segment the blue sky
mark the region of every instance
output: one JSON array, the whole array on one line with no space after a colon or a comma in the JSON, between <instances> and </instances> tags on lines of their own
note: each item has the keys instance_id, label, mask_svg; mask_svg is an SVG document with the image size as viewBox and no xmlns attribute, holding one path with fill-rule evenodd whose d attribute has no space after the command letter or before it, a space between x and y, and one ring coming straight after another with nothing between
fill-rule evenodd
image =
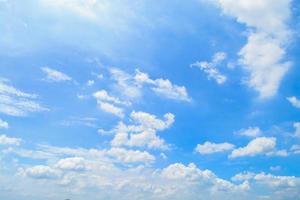
<instances>
[{"instance_id":1,"label":"blue sky","mask_svg":"<svg viewBox=\"0 0 300 200\"><path fill-rule=\"evenodd\" d=\"M299 6L295 0L260 0L219 0L163 1L74 0L40 0L36 1L0 0L0 169L0 199L12 200L97 199L147 199L152 200L179 199L200 200L237 199L241 200L256 199L294 200L300 198L300 129L299 40Z\"/></svg>"}]
</instances>

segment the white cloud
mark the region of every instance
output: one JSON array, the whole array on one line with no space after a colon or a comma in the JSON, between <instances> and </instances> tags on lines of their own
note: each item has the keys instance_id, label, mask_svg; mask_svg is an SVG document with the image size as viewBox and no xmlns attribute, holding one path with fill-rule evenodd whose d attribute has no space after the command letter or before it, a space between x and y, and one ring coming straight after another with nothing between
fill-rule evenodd
<instances>
[{"instance_id":1,"label":"white cloud","mask_svg":"<svg viewBox=\"0 0 300 200\"><path fill-rule=\"evenodd\" d=\"M287 156L287 152L284 150L276 150L276 138L272 137L258 137L249 142L245 147L241 147L233 150L231 154L230 153L229 158L233 158L249 156L263 155L272 156Z\"/></svg>"},{"instance_id":2,"label":"white cloud","mask_svg":"<svg viewBox=\"0 0 300 200\"><path fill-rule=\"evenodd\" d=\"M300 145L292 145L292 148L291 146L290 151L294 154L300 154Z\"/></svg>"},{"instance_id":3,"label":"white cloud","mask_svg":"<svg viewBox=\"0 0 300 200\"><path fill-rule=\"evenodd\" d=\"M136 70L136 73L134 78L136 82L140 85L145 84L153 85L152 90L156 93L164 97L171 99L179 100L184 101L191 101L191 99L188 94L186 89L184 86L180 86L173 84L170 80L166 79L159 78L157 79L151 79L148 74L145 73L138 70Z\"/></svg>"},{"instance_id":4,"label":"white cloud","mask_svg":"<svg viewBox=\"0 0 300 200\"><path fill-rule=\"evenodd\" d=\"M9 127L9 126L8 122L4 121L5 120L0 119L0 128L8 129Z\"/></svg>"},{"instance_id":5,"label":"white cloud","mask_svg":"<svg viewBox=\"0 0 300 200\"><path fill-rule=\"evenodd\" d=\"M198 144L195 149L195 151L201 154L210 154L215 153L222 152L226 151L231 150L234 148L234 145L229 143L216 143L206 142L203 144Z\"/></svg>"},{"instance_id":6,"label":"white cloud","mask_svg":"<svg viewBox=\"0 0 300 200\"><path fill-rule=\"evenodd\" d=\"M300 193L299 189L300 183L299 178L291 176L275 176L271 174L260 173L258 174L247 172L235 175L231 180L241 182L237 183L220 178L212 170L198 168L195 164L191 163L186 165L181 163L173 163L161 168L154 168L148 164L155 161L149 153L142 151L136 151L117 148L107 149L102 150L98 149L71 148L39 145L38 150L47 164L35 166L27 163L25 167L21 160L16 165L18 166L9 168L20 172L12 178L1 175L0 187L5 189L5 185L13 185L8 195L16 197L16 194L25 194L28 192L34 195L30 197L48 197L51 199L62 199L68 196L78 199L91 199L96 196L103 199L108 196L113 198L122 200L131 199L135 200L140 199L150 200L157 199L161 200L172 199L176 200L187 199L199 199L199 193L203 194L200 199L228 200L236 198L237 196L241 199L259 199L262 194L272 196L275 200L288 199L296 199ZM35 156L36 149L24 149L33 152L30 156ZM41 159L41 157L31 157L31 159ZM289 191L289 198L286 197L287 191ZM140 166L139 162L147 164ZM54 191L54 196L48 191ZM6 162L4 168L10 163ZM260 192L263 186L263 193ZM24 199L22 195L19 199Z\"/></svg>"},{"instance_id":7,"label":"white cloud","mask_svg":"<svg viewBox=\"0 0 300 200\"><path fill-rule=\"evenodd\" d=\"M299 100L294 96L290 96L292 97L288 97L287 99L294 107L299 108L300 108L300 100Z\"/></svg>"},{"instance_id":8,"label":"white cloud","mask_svg":"<svg viewBox=\"0 0 300 200\"><path fill-rule=\"evenodd\" d=\"M16 146L20 145L21 141L21 140L22 139L18 138L9 137L5 135L0 135L0 145L16 145Z\"/></svg>"},{"instance_id":9,"label":"white cloud","mask_svg":"<svg viewBox=\"0 0 300 200\"><path fill-rule=\"evenodd\" d=\"M117 104L127 105L131 105L130 104L129 102L122 101L118 98L116 97L110 96L106 90L100 90L96 92L92 95L98 100L96 101L105 101Z\"/></svg>"},{"instance_id":10,"label":"white cloud","mask_svg":"<svg viewBox=\"0 0 300 200\"><path fill-rule=\"evenodd\" d=\"M238 135L250 137L257 137L261 135L262 133L262 132L259 127L247 127L249 128L239 130L237 133Z\"/></svg>"},{"instance_id":11,"label":"white cloud","mask_svg":"<svg viewBox=\"0 0 300 200\"><path fill-rule=\"evenodd\" d=\"M254 1L250 0L242 0L238 1L232 0L216 0L216 1L223 11L223 13L236 18L237 21L246 25L249 30L248 40L246 45L239 51L240 62L250 74L247 81L248 86L253 88L259 92L261 98L265 98L273 96L276 94L282 79L292 63L284 61L285 55L285 51L291 32L288 27L288 21L291 15L290 6L291 0L278 0L275 5L273 0Z\"/></svg>"},{"instance_id":12,"label":"white cloud","mask_svg":"<svg viewBox=\"0 0 300 200\"><path fill-rule=\"evenodd\" d=\"M123 109L112 104L104 102L99 102L98 104L98 108L99 108L104 111L108 113L110 113L119 117L122 118L124 117L124 114Z\"/></svg>"},{"instance_id":13,"label":"white cloud","mask_svg":"<svg viewBox=\"0 0 300 200\"><path fill-rule=\"evenodd\" d=\"M6 82L0 81L0 113L3 113L7 115L15 116L19 117L28 115L29 113L36 112L47 111L48 109L42 106L33 99L36 99L38 95L26 93L19 90L12 86L7 84Z\"/></svg>"},{"instance_id":14,"label":"white cloud","mask_svg":"<svg viewBox=\"0 0 300 200\"><path fill-rule=\"evenodd\" d=\"M93 86L95 82L94 80L88 80L86 84L88 85L86 86Z\"/></svg>"},{"instance_id":15,"label":"white cloud","mask_svg":"<svg viewBox=\"0 0 300 200\"><path fill-rule=\"evenodd\" d=\"M162 131L170 127L174 122L175 115L167 112L164 116L164 120L159 119L155 116L148 113L142 112L135 112L133 111L130 116L133 123L133 125L127 125L123 123L119 123L117 127L114 129L115 135L111 143L114 146L134 146L141 147L146 146L149 148L167 149L169 145L166 145L164 140L159 137L156 133L158 131Z\"/></svg>"},{"instance_id":16,"label":"white cloud","mask_svg":"<svg viewBox=\"0 0 300 200\"><path fill-rule=\"evenodd\" d=\"M54 166L56 167L63 170L70 170L81 171L86 169L85 160L83 158L79 157L69 157L71 158L66 158L59 160L57 164Z\"/></svg>"},{"instance_id":17,"label":"white cloud","mask_svg":"<svg viewBox=\"0 0 300 200\"><path fill-rule=\"evenodd\" d=\"M23 175L25 175L32 178L37 179L54 179L59 177L59 172L55 170L48 166L41 165L37 165L37 166L30 167L22 170Z\"/></svg>"},{"instance_id":18,"label":"white cloud","mask_svg":"<svg viewBox=\"0 0 300 200\"><path fill-rule=\"evenodd\" d=\"M109 70L111 74L113 79L116 80L118 90L125 96L132 98L137 98L141 97L143 92L142 89L145 86L150 86L152 91L161 96L167 98L182 101L191 101L191 98L189 96L185 87L174 84L169 80L160 78L156 79L151 79L148 74L142 72L137 69L135 75L131 75L119 69L114 68Z\"/></svg>"},{"instance_id":19,"label":"white cloud","mask_svg":"<svg viewBox=\"0 0 300 200\"><path fill-rule=\"evenodd\" d=\"M227 78L225 75L221 74L217 68L218 65L222 63L223 60L227 57L226 53L222 52L218 52L216 53L215 53L211 62L205 62L207 61L200 62L196 62L192 64L191 63L191 67L196 67L200 69L202 71L207 74L207 77L210 81L210 79L214 79L218 84L223 84L226 82Z\"/></svg>"},{"instance_id":20,"label":"white cloud","mask_svg":"<svg viewBox=\"0 0 300 200\"><path fill-rule=\"evenodd\" d=\"M295 122L293 125L295 129L295 134L294 132L295 137L300 137L300 122Z\"/></svg>"},{"instance_id":21,"label":"white cloud","mask_svg":"<svg viewBox=\"0 0 300 200\"><path fill-rule=\"evenodd\" d=\"M118 160L125 163L141 163L139 162L146 163L151 163L155 161L155 157L149 153L145 151L132 150L128 150L121 148L112 148L107 151L107 154L114 157Z\"/></svg>"},{"instance_id":22,"label":"white cloud","mask_svg":"<svg viewBox=\"0 0 300 200\"><path fill-rule=\"evenodd\" d=\"M59 71L52 69L48 67L42 67L41 70L46 74L46 78L45 79L49 81L58 82L67 81L71 81L72 79L72 78L65 74Z\"/></svg>"}]
</instances>

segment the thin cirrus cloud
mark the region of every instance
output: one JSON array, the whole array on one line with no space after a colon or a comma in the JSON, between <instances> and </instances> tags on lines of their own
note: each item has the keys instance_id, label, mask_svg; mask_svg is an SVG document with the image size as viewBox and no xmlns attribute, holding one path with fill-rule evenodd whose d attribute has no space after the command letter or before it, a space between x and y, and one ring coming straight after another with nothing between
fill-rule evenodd
<instances>
[{"instance_id":1,"label":"thin cirrus cloud","mask_svg":"<svg viewBox=\"0 0 300 200\"><path fill-rule=\"evenodd\" d=\"M249 31L248 33L246 45L238 52L240 63L249 74L247 78L246 84L250 87L256 90L261 98L267 98L276 95L282 79L289 69L291 65L291 62L285 61L286 49L291 35L291 31L288 25L288 21L291 16L290 6L292 1L288 0L278 0L275 5L272 0L257 1L247 0L242 0L238 1L232 0L215 0L214 2L220 7L224 14L234 17L238 22L246 25Z\"/></svg>"},{"instance_id":2,"label":"thin cirrus cloud","mask_svg":"<svg viewBox=\"0 0 300 200\"><path fill-rule=\"evenodd\" d=\"M45 73L46 77L43 79L51 82L58 82L71 81L72 79L71 77L65 74L64 73L57 70L51 69L53 68L46 67L42 67L41 70Z\"/></svg>"},{"instance_id":3,"label":"thin cirrus cloud","mask_svg":"<svg viewBox=\"0 0 300 200\"><path fill-rule=\"evenodd\" d=\"M221 74L217 67L225 60L227 56L226 53L222 52L218 52L214 54L214 55L211 62L203 61L199 62L199 61L194 63L189 66L193 67L197 67L198 68L206 74L207 74L207 77L209 80L212 79L218 83L219 85L223 84L227 81L227 77L225 75Z\"/></svg>"},{"instance_id":4,"label":"thin cirrus cloud","mask_svg":"<svg viewBox=\"0 0 300 200\"><path fill-rule=\"evenodd\" d=\"M31 113L46 111L50 110L49 109L41 105L36 100L38 96L36 94L32 94L24 92L18 89L6 82L1 82L0 80L0 113L2 113L7 115L19 117L23 117L28 115Z\"/></svg>"}]
</instances>

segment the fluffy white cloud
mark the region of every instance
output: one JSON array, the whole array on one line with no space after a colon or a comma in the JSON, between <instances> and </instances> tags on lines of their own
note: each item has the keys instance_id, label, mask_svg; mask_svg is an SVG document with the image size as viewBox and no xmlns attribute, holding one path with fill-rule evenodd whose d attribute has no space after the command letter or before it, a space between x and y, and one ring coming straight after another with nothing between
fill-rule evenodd
<instances>
[{"instance_id":1,"label":"fluffy white cloud","mask_svg":"<svg viewBox=\"0 0 300 200\"><path fill-rule=\"evenodd\" d=\"M162 131L170 127L174 122L175 115L167 112L164 116L164 120L159 119L155 116L148 113L142 112L135 112L133 111L130 116L133 122L133 125L127 125L123 123L119 123L119 125L114 129L115 135L111 143L114 146L134 146L141 147L146 146L149 148L167 149L169 145L166 145L164 140L159 137L156 133L158 131Z\"/></svg>"},{"instance_id":2,"label":"fluffy white cloud","mask_svg":"<svg viewBox=\"0 0 300 200\"><path fill-rule=\"evenodd\" d=\"M293 96L292 97L288 97L287 99L291 104L297 108L300 108L300 100L298 99L296 98L298 97Z\"/></svg>"},{"instance_id":3,"label":"fluffy white cloud","mask_svg":"<svg viewBox=\"0 0 300 200\"><path fill-rule=\"evenodd\" d=\"M299 100L294 96L290 96L292 97L288 97L287 99L294 107L299 108L300 108L300 100Z\"/></svg>"},{"instance_id":4,"label":"fluffy white cloud","mask_svg":"<svg viewBox=\"0 0 300 200\"><path fill-rule=\"evenodd\" d=\"M219 52L215 53L211 62L204 61L200 62L196 62L192 64L191 63L191 67L196 67L200 69L202 71L207 74L207 77L210 81L210 79L214 79L218 84L223 84L226 82L227 78L225 75L221 74L217 68L218 65L221 64L224 59L226 59L226 53L222 52Z\"/></svg>"},{"instance_id":5,"label":"fluffy white cloud","mask_svg":"<svg viewBox=\"0 0 300 200\"><path fill-rule=\"evenodd\" d=\"M291 32L288 27L288 21L291 15L290 6L291 0L278 0L275 5L273 0L254 1L250 0L241 0L237 1L233 0L216 0L217 4L220 6L224 13L230 16L235 17L237 21L246 25L249 29L248 40L247 44L239 51L240 62L250 74L247 81L247 84L259 92L261 98L271 97L276 94L282 79L288 70L291 64L288 62L284 61L285 55L285 49L291 34Z\"/></svg>"},{"instance_id":6,"label":"fluffy white cloud","mask_svg":"<svg viewBox=\"0 0 300 200\"><path fill-rule=\"evenodd\" d=\"M117 81L117 87L122 94L131 98L139 98L142 94L142 90L143 86L150 86L152 91L163 97L176 100L185 101L191 101L191 98L189 96L185 87L174 84L169 80L160 78L156 79L151 79L148 74L145 73L138 70L136 70L135 75L131 75L119 69L114 68L109 70L111 74L113 79Z\"/></svg>"},{"instance_id":7,"label":"fluffy white cloud","mask_svg":"<svg viewBox=\"0 0 300 200\"><path fill-rule=\"evenodd\" d=\"M71 81L72 79L72 78L65 74L59 71L52 69L48 67L42 67L41 70L46 74L46 78L45 79L49 81L58 82L67 81Z\"/></svg>"},{"instance_id":8,"label":"fluffy white cloud","mask_svg":"<svg viewBox=\"0 0 300 200\"><path fill-rule=\"evenodd\" d=\"M69 157L71 158L66 158L59 160L57 164L55 166L60 169L65 170L77 170L81 171L86 169L85 160L83 158L79 157Z\"/></svg>"},{"instance_id":9,"label":"fluffy white cloud","mask_svg":"<svg viewBox=\"0 0 300 200\"><path fill-rule=\"evenodd\" d=\"M294 132L295 137L300 137L300 122L295 122L293 125L295 129L295 134Z\"/></svg>"},{"instance_id":10,"label":"fluffy white cloud","mask_svg":"<svg viewBox=\"0 0 300 200\"><path fill-rule=\"evenodd\" d=\"M37 165L37 166L30 167L25 169L20 169L21 171L20 173L29 177L36 179L55 179L59 177L59 172L56 170L55 170L48 166L41 165Z\"/></svg>"},{"instance_id":11,"label":"fluffy white cloud","mask_svg":"<svg viewBox=\"0 0 300 200\"><path fill-rule=\"evenodd\" d=\"M243 157L248 156L262 155L273 156L287 156L287 152L284 150L276 150L276 138L272 137L258 137L249 142L245 147L241 147L233 150L231 154L228 156L231 158Z\"/></svg>"},{"instance_id":12,"label":"fluffy white cloud","mask_svg":"<svg viewBox=\"0 0 300 200\"><path fill-rule=\"evenodd\" d=\"M6 82L0 80L0 113L7 114L5 115L17 116L19 117L28 115L29 113L36 112L47 111L48 109L42 106L37 102L33 99L37 99L37 95L23 92L10 85Z\"/></svg>"},{"instance_id":13,"label":"fluffy white cloud","mask_svg":"<svg viewBox=\"0 0 300 200\"><path fill-rule=\"evenodd\" d=\"M16 145L16 146L20 145L20 144L22 140L19 138L7 137L9 136L4 135L0 135L0 145Z\"/></svg>"},{"instance_id":14,"label":"fluffy white cloud","mask_svg":"<svg viewBox=\"0 0 300 200\"><path fill-rule=\"evenodd\" d=\"M249 128L239 130L237 133L238 135L250 137L257 137L261 135L262 133L262 132L259 127L247 127Z\"/></svg>"},{"instance_id":15,"label":"fluffy white cloud","mask_svg":"<svg viewBox=\"0 0 300 200\"><path fill-rule=\"evenodd\" d=\"M124 114L123 109L112 104L104 102L99 102L98 107L99 108L104 111L108 113L114 114L115 115L121 118L125 117L124 116Z\"/></svg>"},{"instance_id":16,"label":"fluffy white cloud","mask_svg":"<svg viewBox=\"0 0 300 200\"><path fill-rule=\"evenodd\" d=\"M147 84L152 85L152 90L156 93L164 97L172 99L186 101L190 101L191 99L188 94L186 89L184 86L180 86L173 84L170 80L166 79L159 78L157 79L151 79L148 74L145 73L138 70L136 70L136 73L134 78L136 82L140 85L143 84Z\"/></svg>"},{"instance_id":17,"label":"fluffy white cloud","mask_svg":"<svg viewBox=\"0 0 300 200\"><path fill-rule=\"evenodd\" d=\"M131 103L123 101L122 102L119 98L111 96L110 96L106 90L100 90L96 92L93 95L99 102L104 101L113 103L118 104L128 105Z\"/></svg>"},{"instance_id":18,"label":"fluffy white cloud","mask_svg":"<svg viewBox=\"0 0 300 200\"><path fill-rule=\"evenodd\" d=\"M149 153L145 151L132 150L128 150L121 148L112 148L106 152L109 155L114 157L119 161L126 163L151 163L155 161L155 157Z\"/></svg>"},{"instance_id":19,"label":"fluffy white cloud","mask_svg":"<svg viewBox=\"0 0 300 200\"><path fill-rule=\"evenodd\" d=\"M206 142L203 144L198 144L195 149L195 151L201 154L210 154L215 153L222 152L226 151L231 150L234 148L234 145L229 143L216 143Z\"/></svg>"},{"instance_id":20,"label":"fluffy white cloud","mask_svg":"<svg viewBox=\"0 0 300 200\"><path fill-rule=\"evenodd\" d=\"M8 122L4 121L5 120L0 119L0 128L2 128L7 129L9 126Z\"/></svg>"}]
</instances>

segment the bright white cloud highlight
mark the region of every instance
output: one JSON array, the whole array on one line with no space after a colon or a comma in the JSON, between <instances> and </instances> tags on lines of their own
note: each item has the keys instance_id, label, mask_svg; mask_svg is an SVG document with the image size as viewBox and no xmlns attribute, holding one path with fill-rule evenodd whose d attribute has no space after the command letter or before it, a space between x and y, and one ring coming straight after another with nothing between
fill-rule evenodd
<instances>
[{"instance_id":1,"label":"bright white cloud highlight","mask_svg":"<svg viewBox=\"0 0 300 200\"><path fill-rule=\"evenodd\" d=\"M22 170L21 172L22 174L35 179L53 179L58 178L59 174L59 172L55 170L48 166L41 165L37 165L37 166L30 167L24 170L25 169L20 169Z\"/></svg>"},{"instance_id":2,"label":"bright white cloud highlight","mask_svg":"<svg viewBox=\"0 0 300 200\"><path fill-rule=\"evenodd\" d=\"M142 112L132 112L130 116L133 123L132 125L127 125L121 122L113 131L115 135L111 143L114 146L130 146L143 147L145 146L149 148L163 149L167 149L168 147L164 140L157 135L157 131L162 131L170 127L174 122L175 117L172 113L167 113L164 115L164 119L159 119L155 116L148 113Z\"/></svg>"},{"instance_id":3,"label":"bright white cloud highlight","mask_svg":"<svg viewBox=\"0 0 300 200\"><path fill-rule=\"evenodd\" d=\"M215 80L218 84L223 84L226 82L227 78L226 76L220 73L217 67L218 67L227 56L226 53L222 52L219 52L215 53L211 62L204 61L200 62L196 62L192 64L191 63L191 67L196 67L200 69L202 71L207 74L207 78L210 80L211 79Z\"/></svg>"},{"instance_id":4,"label":"bright white cloud highlight","mask_svg":"<svg viewBox=\"0 0 300 200\"><path fill-rule=\"evenodd\" d=\"M233 150L231 154L230 153L229 158L233 158L251 156L261 155L274 156L287 156L287 152L284 150L276 150L276 138L272 137L258 137L249 142L245 147L241 147Z\"/></svg>"},{"instance_id":5,"label":"bright white cloud highlight","mask_svg":"<svg viewBox=\"0 0 300 200\"><path fill-rule=\"evenodd\" d=\"M262 132L259 127L247 127L249 128L239 130L237 133L238 135L250 137L257 137L261 135L262 133Z\"/></svg>"},{"instance_id":6,"label":"bright white cloud highlight","mask_svg":"<svg viewBox=\"0 0 300 200\"><path fill-rule=\"evenodd\" d=\"M300 108L300 100L295 97L296 96L290 96L292 97L288 97L287 99L294 107L299 108Z\"/></svg>"},{"instance_id":7,"label":"bright white cloud highlight","mask_svg":"<svg viewBox=\"0 0 300 200\"><path fill-rule=\"evenodd\" d=\"M232 150L234 147L234 145L229 143L216 143L206 142L203 144L198 144L195 149L196 152L202 154L210 154L222 152Z\"/></svg>"},{"instance_id":8,"label":"bright white cloud highlight","mask_svg":"<svg viewBox=\"0 0 300 200\"><path fill-rule=\"evenodd\" d=\"M185 87L174 84L169 80L160 78L156 79L151 79L148 74L140 71L136 69L135 75L131 75L124 72L119 69L111 69L112 78L117 81L118 88L124 95L132 98L136 98L142 96L142 88L147 85L150 86L151 90L157 94L163 97L176 100L183 101L191 101L191 100Z\"/></svg>"},{"instance_id":9,"label":"bright white cloud highlight","mask_svg":"<svg viewBox=\"0 0 300 200\"><path fill-rule=\"evenodd\" d=\"M52 69L48 67L42 67L41 69L46 75L46 76L45 80L52 81L52 82L56 82L71 81L72 79L72 78L65 74L59 71Z\"/></svg>"},{"instance_id":10,"label":"bright white cloud highlight","mask_svg":"<svg viewBox=\"0 0 300 200\"><path fill-rule=\"evenodd\" d=\"M271 0L263 0L259 1L247 0L216 0L216 1L223 11L226 14L235 18L238 22L246 25L249 31L247 44L242 48L238 54L240 57L240 62L249 73L249 76L247 82L248 86L255 89L259 94L261 98L265 98L273 96L277 93L281 81L291 65L291 63L285 60L286 49L291 33L288 26L288 21L291 15L290 6L291 0L279 0L275 3Z\"/></svg>"},{"instance_id":11,"label":"bright white cloud highlight","mask_svg":"<svg viewBox=\"0 0 300 200\"><path fill-rule=\"evenodd\" d=\"M123 109L112 104L104 102L99 102L98 107L100 109L104 111L105 112L110 113L119 117L122 118L124 117L124 114Z\"/></svg>"}]
</instances>

